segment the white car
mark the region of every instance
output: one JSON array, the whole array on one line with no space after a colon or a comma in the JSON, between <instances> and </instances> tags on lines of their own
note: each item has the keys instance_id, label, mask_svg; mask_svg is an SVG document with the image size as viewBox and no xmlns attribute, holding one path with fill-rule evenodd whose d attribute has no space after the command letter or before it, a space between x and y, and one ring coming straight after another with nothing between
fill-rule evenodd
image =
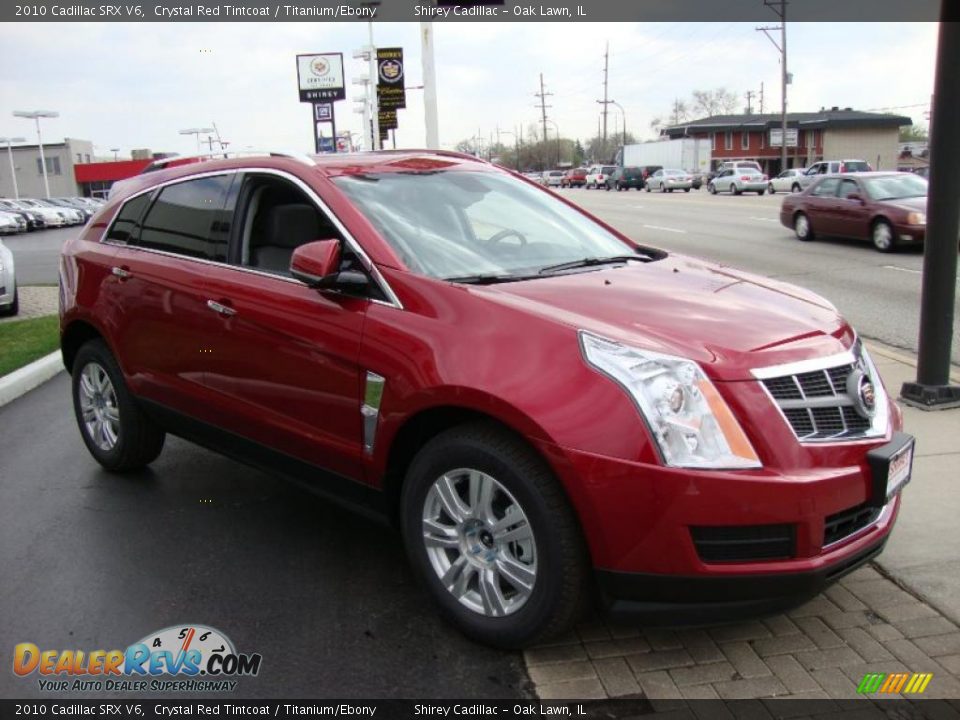
<instances>
[{"instance_id":1,"label":"white car","mask_svg":"<svg viewBox=\"0 0 960 720\"><path fill-rule=\"evenodd\" d=\"M585 189L597 189L601 186L606 186L607 177L613 174L616 170L616 166L610 165L595 165L590 167L585 179Z\"/></svg>"},{"instance_id":2,"label":"white car","mask_svg":"<svg viewBox=\"0 0 960 720\"><path fill-rule=\"evenodd\" d=\"M661 192L673 192L673 190L683 190L689 193L693 183L693 176L684 171L676 169L659 169L646 180L645 187L646 191L650 193L652 189L657 189Z\"/></svg>"},{"instance_id":3,"label":"white car","mask_svg":"<svg viewBox=\"0 0 960 720\"><path fill-rule=\"evenodd\" d=\"M565 174L564 171L556 171L547 171L543 173L543 184L548 187L560 187Z\"/></svg>"},{"instance_id":4,"label":"white car","mask_svg":"<svg viewBox=\"0 0 960 720\"><path fill-rule=\"evenodd\" d=\"M17 315L19 308L18 292L16 283L14 259L11 251L0 240L0 315Z\"/></svg>"},{"instance_id":5,"label":"white car","mask_svg":"<svg viewBox=\"0 0 960 720\"><path fill-rule=\"evenodd\" d=\"M72 225L83 224L86 220L84 213L77 209L50 200L42 199L32 200L44 207L50 208L64 216L67 225Z\"/></svg>"},{"instance_id":6,"label":"white car","mask_svg":"<svg viewBox=\"0 0 960 720\"><path fill-rule=\"evenodd\" d=\"M803 187L801 177L805 173L805 168L792 168L782 172L778 175L770 180L768 185L768 189L771 194L778 192L800 192Z\"/></svg>"},{"instance_id":7,"label":"white car","mask_svg":"<svg viewBox=\"0 0 960 720\"><path fill-rule=\"evenodd\" d=\"M21 199L16 201L11 201L17 206L26 210L40 213L43 218L45 223L45 227L61 227L69 224L65 213L61 213L52 207L43 205L34 200L25 199Z\"/></svg>"},{"instance_id":8,"label":"white car","mask_svg":"<svg viewBox=\"0 0 960 720\"><path fill-rule=\"evenodd\" d=\"M768 188L768 177L758 170L742 167L738 169L724 169L708 183L708 189L710 193L715 195L719 192L729 192L734 195L740 195L744 192L755 192L759 195L765 194Z\"/></svg>"},{"instance_id":9,"label":"white car","mask_svg":"<svg viewBox=\"0 0 960 720\"><path fill-rule=\"evenodd\" d=\"M14 213L8 212L0 211L0 235L7 234L14 234L25 230L25 222L21 220Z\"/></svg>"}]
</instances>

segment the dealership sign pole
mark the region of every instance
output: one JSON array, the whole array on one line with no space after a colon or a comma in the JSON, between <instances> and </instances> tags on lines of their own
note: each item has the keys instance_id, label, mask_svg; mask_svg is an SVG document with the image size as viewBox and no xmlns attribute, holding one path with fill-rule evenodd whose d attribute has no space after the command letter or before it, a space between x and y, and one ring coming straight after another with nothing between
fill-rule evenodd
<instances>
[{"instance_id":1,"label":"dealership sign pole","mask_svg":"<svg viewBox=\"0 0 960 720\"><path fill-rule=\"evenodd\" d=\"M397 110L406 108L405 95L403 53L403 48L377 48L376 53L377 81L376 90L376 98L379 138L381 142L386 139L387 131L398 127L397 120Z\"/></svg>"},{"instance_id":2,"label":"dealership sign pole","mask_svg":"<svg viewBox=\"0 0 960 720\"><path fill-rule=\"evenodd\" d=\"M346 97L344 82L343 59L342 53L324 53L296 55L299 96L300 102L312 104L312 117L311 122L315 151L321 153L321 141L317 124L329 122L332 126L334 140L333 147L335 152L336 144L336 131L334 119L334 103Z\"/></svg>"}]
</instances>

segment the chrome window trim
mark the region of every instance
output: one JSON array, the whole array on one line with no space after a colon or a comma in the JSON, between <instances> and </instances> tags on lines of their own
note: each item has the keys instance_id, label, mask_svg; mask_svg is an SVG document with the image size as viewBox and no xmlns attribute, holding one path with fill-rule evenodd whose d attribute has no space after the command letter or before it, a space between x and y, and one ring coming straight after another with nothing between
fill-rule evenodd
<instances>
[{"instance_id":1,"label":"chrome window trim","mask_svg":"<svg viewBox=\"0 0 960 720\"><path fill-rule=\"evenodd\" d=\"M764 393L777 410L789 430L800 443L806 445L848 445L873 443L888 436L890 432L889 398L878 371L867 350L863 347L859 338L855 338L851 349L834 355L777 365L751 369L751 374L755 377ZM765 379L786 376L794 376L807 372L824 371L837 366L857 363L860 358L864 360L870 379L877 395L876 411L871 420L870 429L857 438L828 437L824 438L801 438L796 434L779 401L775 399L763 381ZM847 403L835 401L834 406L839 408Z\"/></svg>"},{"instance_id":2,"label":"chrome window trim","mask_svg":"<svg viewBox=\"0 0 960 720\"><path fill-rule=\"evenodd\" d=\"M831 543L822 546L821 551L827 551L841 544L855 540L873 530L880 524L890 517L896 497L894 497L883 506L880 513L874 521L852 533Z\"/></svg>"},{"instance_id":3,"label":"chrome window trim","mask_svg":"<svg viewBox=\"0 0 960 720\"><path fill-rule=\"evenodd\" d=\"M111 241L107 239L120 212L129 202L142 195L154 192L168 186L202 178L243 173L252 173L274 175L295 183L310 199L333 223L343 236L350 249L356 253L365 269L372 275L375 282L387 298L386 301L373 298L364 298L371 302L385 306L403 310L403 305L393 290L364 250L340 220L311 188L298 177L285 171L273 168L251 167L242 167L204 172L165 181L141 190L124 199L118 206L99 242L103 244L129 248L143 251L250 273L303 285L296 279L239 265L193 257L171 252ZM334 290L334 294L342 294Z\"/></svg>"}]
</instances>

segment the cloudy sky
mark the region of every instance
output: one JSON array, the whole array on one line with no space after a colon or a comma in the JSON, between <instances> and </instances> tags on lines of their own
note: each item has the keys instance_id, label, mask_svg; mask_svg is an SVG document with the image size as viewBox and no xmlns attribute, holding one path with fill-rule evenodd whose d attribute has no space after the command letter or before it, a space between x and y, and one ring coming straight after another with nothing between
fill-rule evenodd
<instances>
[{"instance_id":1,"label":"cloudy sky","mask_svg":"<svg viewBox=\"0 0 960 720\"><path fill-rule=\"evenodd\" d=\"M361 123L350 101L362 91L350 81L366 72L364 63L352 60L352 51L367 42L367 23L303 23L0 24L0 136L22 135L35 142L33 125L11 116L12 110L55 109L62 116L44 122L44 138L55 142L66 136L92 140L99 156L117 146L125 156L133 148L193 153L194 140L178 135L178 129L216 125L231 147L312 149L310 106L298 102L294 56L298 53L343 51L349 99L336 104L338 127L359 131ZM779 54L754 23L600 23L435 23L441 144L450 148L462 139L539 122L536 93L541 71L550 96L548 114L564 137L585 139L597 133L605 43L610 47L610 97L624 106L628 130L640 137L651 136L650 119L667 113L675 98L687 98L693 90L725 87L741 96L764 86L767 112L779 109ZM795 75L788 104L796 112L836 106L903 113L922 126L932 91L937 27L932 23L797 23L788 25L789 70ZM407 85L421 85L418 23L375 23L375 44L405 48ZM412 89L399 116L398 146L424 146L422 91ZM611 109L610 131L620 127L620 111Z\"/></svg>"}]
</instances>

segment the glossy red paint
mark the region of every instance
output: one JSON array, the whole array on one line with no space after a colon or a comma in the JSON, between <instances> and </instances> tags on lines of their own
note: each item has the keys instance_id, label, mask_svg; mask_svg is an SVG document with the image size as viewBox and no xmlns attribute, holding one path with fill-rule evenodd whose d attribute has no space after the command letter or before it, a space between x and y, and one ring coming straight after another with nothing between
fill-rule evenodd
<instances>
[{"instance_id":1,"label":"glossy red paint","mask_svg":"<svg viewBox=\"0 0 960 720\"><path fill-rule=\"evenodd\" d=\"M823 518L869 499L871 478L864 453L886 442L901 426L900 413L891 401L888 437L865 441L801 445L750 370L837 354L853 347L855 333L827 301L797 287L677 255L652 263L493 286L460 285L411 273L374 227L329 180L333 175L371 172L458 171L503 172L466 156L409 152L317 157L315 165L278 157L214 161L154 172L129 180L80 236L65 245L61 267L63 297L61 327L66 339L78 323L89 323L112 348L134 393L267 447L378 489L387 482L401 431L425 413L450 409L484 415L514 430L538 449L561 481L576 512L597 569L687 575L799 573L841 562L890 533L895 511L863 535L823 551ZM293 279L101 242L101 237L123 200L159 184L204 173L269 168L297 178L321 199L365 251L400 305L311 289ZM763 468L739 471L700 471L664 467L643 418L622 388L584 363L577 332L583 329L631 345L696 360L714 381L755 448ZM747 525L791 522L798 527L795 560L707 565L698 559L689 534L690 525ZM360 408L367 371L386 378L374 451L364 451ZM632 248L634 243L600 222Z\"/></svg>"}]
</instances>

